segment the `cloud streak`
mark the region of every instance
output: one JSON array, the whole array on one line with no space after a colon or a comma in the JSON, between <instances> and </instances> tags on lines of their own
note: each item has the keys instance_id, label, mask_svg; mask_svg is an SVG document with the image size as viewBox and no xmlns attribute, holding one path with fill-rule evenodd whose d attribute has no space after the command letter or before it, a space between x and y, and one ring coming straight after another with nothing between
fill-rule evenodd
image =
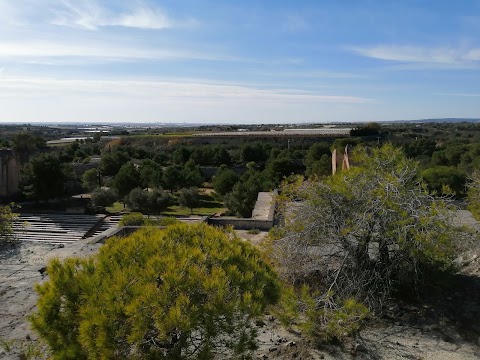
<instances>
[{"instance_id":1,"label":"cloud streak","mask_svg":"<svg viewBox=\"0 0 480 360\"><path fill-rule=\"evenodd\" d=\"M6 60L33 63L37 62L42 63L56 63L69 62L69 58L83 59L85 61L91 59L102 62L118 61L154 60L177 59L188 59L218 61L234 61L239 59L229 56L225 56L191 50L145 47L137 47L133 45L108 43L107 41L87 42L78 41L74 42L60 41L55 42L38 40L36 41L19 41L14 42L0 41L0 60Z\"/></svg>"},{"instance_id":2,"label":"cloud streak","mask_svg":"<svg viewBox=\"0 0 480 360\"><path fill-rule=\"evenodd\" d=\"M378 45L380 46L360 47L350 47L347 49L357 54L366 57L381 60L400 63L423 64L429 64L438 67L450 67L454 68L465 67L470 67L480 60L480 48L471 48L461 47L457 48L451 47L431 47L409 46L387 45Z\"/></svg>"},{"instance_id":3,"label":"cloud streak","mask_svg":"<svg viewBox=\"0 0 480 360\"><path fill-rule=\"evenodd\" d=\"M115 2L116 7L108 6L100 0L46 0L39 2L24 0L9 1L5 0L0 0L0 18L3 24L23 26L53 25L88 30L97 30L108 27L119 27L154 30L194 26L198 25L198 21L192 18L176 19L168 15L163 8L143 2L131 1L121 1Z\"/></svg>"},{"instance_id":4,"label":"cloud streak","mask_svg":"<svg viewBox=\"0 0 480 360\"><path fill-rule=\"evenodd\" d=\"M371 103L372 99L354 96L334 95L326 95L304 91L276 89L259 89L251 87L234 85L169 81L103 80L68 80L49 78L17 78L2 76L0 80L0 91L6 97L14 97L19 95L23 97L29 93L32 97L42 97L52 93L60 93L64 95L82 94L88 97L106 96L120 98L140 98L146 101L162 102L167 100L190 101L200 101L209 100L213 101L225 99L237 101L262 102L319 103L356 104Z\"/></svg>"},{"instance_id":5,"label":"cloud streak","mask_svg":"<svg viewBox=\"0 0 480 360\"><path fill-rule=\"evenodd\" d=\"M90 0L81 2L77 1L63 0L61 6L55 7L51 10L54 14L54 19L50 22L55 25L86 29L91 30L97 30L98 28L110 26L120 26L132 28L149 29L164 29L173 27L178 24L174 20L170 19L162 9L143 5L118 14L113 13L100 5L96 2Z\"/></svg>"},{"instance_id":6,"label":"cloud streak","mask_svg":"<svg viewBox=\"0 0 480 360\"><path fill-rule=\"evenodd\" d=\"M449 96L462 97L480 97L480 93L435 93L435 95Z\"/></svg>"}]
</instances>

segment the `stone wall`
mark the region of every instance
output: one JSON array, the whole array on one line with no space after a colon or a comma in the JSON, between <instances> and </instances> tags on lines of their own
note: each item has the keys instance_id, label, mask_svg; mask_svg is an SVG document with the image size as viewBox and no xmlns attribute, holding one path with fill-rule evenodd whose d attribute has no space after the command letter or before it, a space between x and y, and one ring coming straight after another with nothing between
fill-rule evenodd
<instances>
[{"instance_id":1,"label":"stone wall","mask_svg":"<svg viewBox=\"0 0 480 360\"><path fill-rule=\"evenodd\" d=\"M212 225L225 227L228 226L232 226L236 229L242 230L259 229L257 230L267 231L273 227L273 221L263 220L258 220L250 218L223 217L212 217L208 219L208 224Z\"/></svg>"},{"instance_id":2,"label":"stone wall","mask_svg":"<svg viewBox=\"0 0 480 360\"><path fill-rule=\"evenodd\" d=\"M13 149L0 149L0 197L10 197L18 193L18 189L20 180L20 162Z\"/></svg>"},{"instance_id":3,"label":"stone wall","mask_svg":"<svg viewBox=\"0 0 480 360\"><path fill-rule=\"evenodd\" d=\"M208 220L208 224L219 226L232 226L236 229L245 230L256 229L264 231L267 231L274 226L275 205L275 197L279 192L276 190L272 192L259 192L256 203L252 214L252 218L222 217L210 217Z\"/></svg>"}]
</instances>

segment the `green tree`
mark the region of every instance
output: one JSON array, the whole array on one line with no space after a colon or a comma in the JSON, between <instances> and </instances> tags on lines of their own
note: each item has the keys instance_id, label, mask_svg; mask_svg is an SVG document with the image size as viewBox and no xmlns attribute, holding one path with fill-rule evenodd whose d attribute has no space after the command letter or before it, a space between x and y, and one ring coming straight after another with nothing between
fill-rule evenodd
<instances>
[{"instance_id":1,"label":"green tree","mask_svg":"<svg viewBox=\"0 0 480 360\"><path fill-rule=\"evenodd\" d=\"M332 174L332 159L331 155L329 155L323 154L320 159L315 161L309 165L306 170L306 175L309 176L327 176Z\"/></svg>"},{"instance_id":2,"label":"green tree","mask_svg":"<svg viewBox=\"0 0 480 360\"><path fill-rule=\"evenodd\" d=\"M238 182L239 178L233 170L229 169L225 166L223 167L221 166L218 170L213 179L213 188L218 195L223 196L227 193L231 191L234 185Z\"/></svg>"},{"instance_id":3,"label":"green tree","mask_svg":"<svg viewBox=\"0 0 480 360\"><path fill-rule=\"evenodd\" d=\"M172 157L174 164L181 165L185 164L189 159L192 154L192 150L183 146L180 146L173 152Z\"/></svg>"},{"instance_id":4,"label":"green tree","mask_svg":"<svg viewBox=\"0 0 480 360\"><path fill-rule=\"evenodd\" d=\"M184 188L180 190L178 199L180 205L186 207L190 209L191 213L193 213L193 208L197 207L199 205L200 201L200 196L198 188L193 187L191 188Z\"/></svg>"},{"instance_id":5,"label":"green tree","mask_svg":"<svg viewBox=\"0 0 480 360\"><path fill-rule=\"evenodd\" d=\"M313 167L314 162L318 161L325 155L329 156L331 159L331 151L329 146L327 143L317 142L319 143L314 143L309 149L305 157L304 164L308 173L311 172L311 168Z\"/></svg>"},{"instance_id":6,"label":"green tree","mask_svg":"<svg viewBox=\"0 0 480 360\"><path fill-rule=\"evenodd\" d=\"M214 150L214 154L212 160L209 162L215 165L223 165L221 164L231 165L232 163L232 159L228 151L224 148L216 147Z\"/></svg>"},{"instance_id":7,"label":"green tree","mask_svg":"<svg viewBox=\"0 0 480 360\"><path fill-rule=\"evenodd\" d=\"M348 299L352 298L372 308L382 307L394 292L401 289L419 290L430 273L450 269L456 252L456 244L470 235L452 225L452 208L442 200L430 196L417 182L416 164L405 158L401 150L388 145L378 149L357 148L352 155L358 165L349 170L322 180L315 179L305 180L299 179L283 190L288 210L284 213L286 225L283 230L284 236L273 242L274 256L285 277L292 283L300 283L309 279L316 284L318 292L317 303L323 307L322 297L328 296L330 302L339 304Z\"/></svg>"},{"instance_id":8,"label":"green tree","mask_svg":"<svg viewBox=\"0 0 480 360\"><path fill-rule=\"evenodd\" d=\"M292 174L296 171L297 167L293 163L291 158L286 156L282 156L284 157L279 157L269 161L265 170L266 174L265 174L268 178L270 180L275 184L279 184L282 180L284 178Z\"/></svg>"},{"instance_id":9,"label":"green tree","mask_svg":"<svg viewBox=\"0 0 480 360\"><path fill-rule=\"evenodd\" d=\"M118 192L121 197L128 195L131 190L141 185L141 180L138 171L133 163L134 162L128 162L122 166L115 177L114 181L114 185Z\"/></svg>"},{"instance_id":10,"label":"green tree","mask_svg":"<svg viewBox=\"0 0 480 360\"><path fill-rule=\"evenodd\" d=\"M130 155L126 152L116 149L110 151L103 154L101 158L100 169L102 175L107 176L115 176L118 172L122 166L122 165L126 163L131 159Z\"/></svg>"},{"instance_id":11,"label":"green tree","mask_svg":"<svg viewBox=\"0 0 480 360\"><path fill-rule=\"evenodd\" d=\"M163 173L162 176L162 183L165 189L167 189L171 191L172 192L181 188L183 183L182 178L182 169L180 166L176 165L172 165L165 168Z\"/></svg>"},{"instance_id":12,"label":"green tree","mask_svg":"<svg viewBox=\"0 0 480 360\"><path fill-rule=\"evenodd\" d=\"M420 139L409 143L404 146L404 150L407 157L415 158L415 157L424 155L425 156L431 157L434 152L435 152L436 148L436 144L435 140L431 139Z\"/></svg>"},{"instance_id":13,"label":"green tree","mask_svg":"<svg viewBox=\"0 0 480 360\"><path fill-rule=\"evenodd\" d=\"M460 172L456 167L442 166L436 166L422 171L421 176L426 183L430 191L434 191L438 194L442 195L442 194L446 195L453 191L457 195L462 195L465 191L465 184L466 180L465 175Z\"/></svg>"},{"instance_id":14,"label":"green tree","mask_svg":"<svg viewBox=\"0 0 480 360\"><path fill-rule=\"evenodd\" d=\"M55 154L44 154L33 158L22 168L22 178L21 187L22 191L28 198L33 199L47 200L57 198L64 195L64 182L68 179L66 167Z\"/></svg>"},{"instance_id":15,"label":"green tree","mask_svg":"<svg viewBox=\"0 0 480 360\"><path fill-rule=\"evenodd\" d=\"M231 211L242 217L251 217L253 209L255 205L258 196L258 192L262 190L261 177L255 173L250 176L244 181L240 181L235 184L231 192L228 193L225 197L225 206Z\"/></svg>"},{"instance_id":16,"label":"green tree","mask_svg":"<svg viewBox=\"0 0 480 360\"><path fill-rule=\"evenodd\" d=\"M252 161L257 163L266 161L268 159L271 149L271 145L264 143L259 142L252 144L247 144L243 146L240 151L241 153L241 162L245 164Z\"/></svg>"},{"instance_id":17,"label":"green tree","mask_svg":"<svg viewBox=\"0 0 480 360\"><path fill-rule=\"evenodd\" d=\"M140 176L142 183L142 187L146 188L147 187L151 188L156 187L160 187L161 183L162 170L160 165L154 161L150 159L145 159L141 164L139 170Z\"/></svg>"},{"instance_id":18,"label":"green tree","mask_svg":"<svg viewBox=\"0 0 480 360\"><path fill-rule=\"evenodd\" d=\"M99 188L95 188L97 189L94 189L91 195L91 199L94 206L97 207L106 208L104 207L110 206L116 201L120 198L118 194L115 190L111 189Z\"/></svg>"},{"instance_id":19,"label":"green tree","mask_svg":"<svg viewBox=\"0 0 480 360\"><path fill-rule=\"evenodd\" d=\"M15 135L13 142L14 144L14 148L20 159L22 163L26 162L30 157L35 154L37 150L46 147L46 142L43 138L30 132L24 131Z\"/></svg>"},{"instance_id":20,"label":"green tree","mask_svg":"<svg viewBox=\"0 0 480 360\"><path fill-rule=\"evenodd\" d=\"M30 318L33 327L49 346L54 359L164 359L174 360L187 359L246 358L255 346L256 335L252 318L262 314L267 305L277 302L279 295L279 287L276 275L253 246L236 238L233 234L202 224L195 225L177 224L162 230L151 228L143 229L125 238L115 238L108 241L93 258L70 258L62 262L57 259L51 261L47 268L49 280L36 286L39 297L36 311Z\"/></svg>"},{"instance_id":21,"label":"green tree","mask_svg":"<svg viewBox=\"0 0 480 360\"><path fill-rule=\"evenodd\" d=\"M180 183L181 183L182 187L197 187L201 186L205 179L204 179L203 175L200 170L199 166L195 164L194 160L189 160L185 165L181 173L181 179L179 179Z\"/></svg>"},{"instance_id":22,"label":"green tree","mask_svg":"<svg viewBox=\"0 0 480 360\"><path fill-rule=\"evenodd\" d=\"M166 209L175 202L171 194L165 192L160 190L150 191L145 191L140 188L135 188L130 192L125 201L127 205L131 210L138 211L146 213L158 213Z\"/></svg>"},{"instance_id":23,"label":"green tree","mask_svg":"<svg viewBox=\"0 0 480 360\"><path fill-rule=\"evenodd\" d=\"M87 191L91 191L100 186L100 175L98 170L94 168L86 171L85 172L82 176L82 182L83 186Z\"/></svg>"}]
</instances>

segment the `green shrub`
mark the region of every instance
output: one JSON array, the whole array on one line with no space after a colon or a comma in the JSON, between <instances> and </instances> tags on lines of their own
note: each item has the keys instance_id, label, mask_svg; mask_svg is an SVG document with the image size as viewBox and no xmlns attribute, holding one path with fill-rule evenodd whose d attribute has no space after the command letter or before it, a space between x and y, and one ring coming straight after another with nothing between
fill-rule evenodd
<instances>
[{"instance_id":1,"label":"green shrub","mask_svg":"<svg viewBox=\"0 0 480 360\"><path fill-rule=\"evenodd\" d=\"M120 226L144 226L145 224L145 220L146 220L143 214L136 212L135 212L123 215L118 224Z\"/></svg>"},{"instance_id":2,"label":"green shrub","mask_svg":"<svg viewBox=\"0 0 480 360\"><path fill-rule=\"evenodd\" d=\"M36 311L30 318L33 327L49 346L54 359L179 359L248 358L255 347L256 335L253 318L262 314L267 306L278 301L280 289L276 275L253 246L219 229L203 224L190 225L177 224L164 229L145 228L123 239L114 238L109 240L94 257L51 261L46 268L50 279L36 287L39 297Z\"/></svg>"},{"instance_id":3,"label":"green shrub","mask_svg":"<svg viewBox=\"0 0 480 360\"><path fill-rule=\"evenodd\" d=\"M287 287L283 289L280 302L275 310L275 314L283 325L289 327L295 324L308 336L312 338L319 338L326 341L345 338L358 330L363 320L368 316L369 312L368 308L354 299L346 299L338 305L333 293L331 293L319 298L319 293L313 292L307 285L303 285L297 292L294 287Z\"/></svg>"},{"instance_id":4,"label":"green shrub","mask_svg":"<svg viewBox=\"0 0 480 360\"><path fill-rule=\"evenodd\" d=\"M4 206L0 206L0 245L2 241L9 241L15 239L14 234L14 229L13 225L19 214L13 213L12 209L14 204Z\"/></svg>"}]
</instances>

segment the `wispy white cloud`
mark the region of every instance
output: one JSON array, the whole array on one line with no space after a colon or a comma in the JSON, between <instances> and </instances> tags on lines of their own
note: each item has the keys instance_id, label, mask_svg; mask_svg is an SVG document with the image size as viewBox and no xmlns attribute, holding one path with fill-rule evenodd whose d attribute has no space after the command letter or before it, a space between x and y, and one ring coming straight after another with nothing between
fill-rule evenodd
<instances>
[{"instance_id":1,"label":"wispy white cloud","mask_svg":"<svg viewBox=\"0 0 480 360\"><path fill-rule=\"evenodd\" d=\"M54 64L65 63L70 63L73 57L78 62L83 63L90 60L106 62L107 61L159 60L168 59L188 59L222 61L235 61L234 57L219 55L200 51L176 49L147 47L140 47L125 43L109 43L106 41L83 41L78 39L74 42L62 41L55 42L38 40L36 41L23 41L19 40L15 42L0 41L0 59L30 63L47 63Z\"/></svg>"},{"instance_id":2,"label":"wispy white cloud","mask_svg":"<svg viewBox=\"0 0 480 360\"><path fill-rule=\"evenodd\" d=\"M370 108L376 102L370 99L354 96L280 89L261 89L251 86L243 85L169 80L165 81L123 80L80 80L28 77L11 77L0 75L0 122L36 122L40 121L55 122L130 122L135 121L139 122L242 123L316 122L352 119L360 109ZM343 114L340 118L332 109L336 109Z\"/></svg>"},{"instance_id":3,"label":"wispy white cloud","mask_svg":"<svg viewBox=\"0 0 480 360\"><path fill-rule=\"evenodd\" d=\"M372 102L372 99L354 96L342 95L327 95L300 90L288 89L260 89L232 84L198 83L175 81L113 80L69 80L49 78L21 78L2 76L0 80L0 92L5 97L25 96L29 94L32 97L43 97L55 93L66 95L82 94L88 97L94 97L103 96L121 98L140 98L144 101L162 102L167 101L215 101L224 99L235 101L262 102L318 103L360 104Z\"/></svg>"},{"instance_id":4,"label":"wispy white cloud","mask_svg":"<svg viewBox=\"0 0 480 360\"><path fill-rule=\"evenodd\" d=\"M256 72L257 75L272 77L285 78L304 78L327 79L358 79L368 77L364 74L358 74L325 70L306 70L302 71L290 71L268 72Z\"/></svg>"},{"instance_id":5,"label":"wispy white cloud","mask_svg":"<svg viewBox=\"0 0 480 360\"><path fill-rule=\"evenodd\" d=\"M18 0L13 1L7 0L0 0L0 15L1 25L22 25L26 27L37 25L48 24L90 30L95 30L105 27L122 27L157 30L161 29L196 26L199 22L193 18L177 19L171 16L162 8L153 4L140 1L121 1L115 2L115 6L105 4L100 0L46 0L42 1Z\"/></svg>"},{"instance_id":6,"label":"wispy white cloud","mask_svg":"<svg viewBox=\"0 0 480 360\"><path fill-rule=\"evenodd\" d=\"M434 95L450 96L463 97L480 97L480 93L434 93Z\"/></svg>"},{"instance_id":7,"label":"wispy white cloud","mask_svg":"<svg viewBox=\"0 0 480 360\"><path fill-rule=\"evenodd\" d=\"M480 48L476 48L460 47L456 48L452 47L426 47L414 46L380 45L379 46L361 47L349 47L348 49L362 56L382 60L401 63L424 64L429 64L438 68L443 67L450 68L471 67L475 62L480 61Z\"/></svg>"},{"instance_id":8,"label":"wispy white cloud","mask_svg":"<svg viewBox=\"0 0 480 360\"><path fill-rule=\"evenodd\" d=\"M77 1L63 0L61 3L51 7L51 12L55 14L51 23L56 25L82 28L91 30L95 30L101 27L112 26L120 26L133 28L152 29L163 29L173 27L179 23L168 17L164 10L154 7L146 5L137 5L137 7L129 9L119 13L115 13L92 0Z\"/></svg>"}]
</instances>

